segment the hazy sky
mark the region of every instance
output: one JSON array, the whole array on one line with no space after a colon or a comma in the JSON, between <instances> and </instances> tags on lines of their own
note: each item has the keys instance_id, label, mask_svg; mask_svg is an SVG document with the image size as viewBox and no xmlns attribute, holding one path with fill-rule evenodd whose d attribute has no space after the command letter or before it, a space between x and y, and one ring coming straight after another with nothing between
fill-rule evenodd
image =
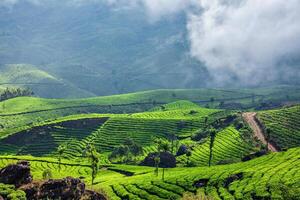
<instances>
[{"instance_id":1,"label":"hazy sky","mask_svg":"<svg viewBox=\"0 0 300 200\"><path fill-rule=\"evenodd\" d=\"M108 4L114 9L133 9L145 9L145 13L149 19L149 23L154 23L162 19L168 18L181 13L185 13L188 19L186 24L190 45L190 52L192 56L205 63L208 69L214 77L217 82L223 83L234 77L238 80L241 80L247 84L263 82L267 80L271 81L279 79L288 79L292 77L299 77L299 66L286 66L285 61L290 62L295 59L299 60L300 54L300 0L206 0L67 0L63 2L70 5L79 6L83 4L103 2ZM60 2L56 0L0 0L0 5L12 6L20 1L26 1L41 5L47 2L55 1Z\"/></svg>"}]
</instances>

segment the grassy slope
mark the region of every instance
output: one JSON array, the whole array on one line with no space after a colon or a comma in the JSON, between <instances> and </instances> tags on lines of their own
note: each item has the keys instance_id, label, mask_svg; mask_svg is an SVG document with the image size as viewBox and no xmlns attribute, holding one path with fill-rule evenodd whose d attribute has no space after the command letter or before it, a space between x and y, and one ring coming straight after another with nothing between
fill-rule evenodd
<instances>
[{"instance_id":1,"label":"grassy slope","mask_svg":"<svg viewBox=\"0 0 300 200\"><path fill-rule=\"evenodd\" d=\"M272 131L270 136L272 141L281 148L287 148L296 147L300 145L300 125L299 121L300 117L300 106L293 106L293 107L267 111L259 112L258 117L263 123L266 127L271 129L271 131Z\"/></svg>"},{"instance_id":2,"label":"grassy slope","mask_svg":"<svg viewBox=\"0 0 300 200\"><path fill-rule=\"evenodd\" d=\"M50 98L54 96L57 97L63 97L68 98L76 96L77 97L94 96L93 94L79 88L78 88L67 82L62 82L62 80L50 74L45 71L41 70L36 67L32 65L24 64L10 64L6 65L0 65L0 83L13 83L8 86L15 84L15 86L27 86L31 88L38 95ZM56 92L50 95L49 91L54 91ZM5 86L7 85L2 85Z\"/></svg>"},{"instance_id":3,"label":"grassy slope","mask_svg":"<svg viewBox=\"0 0 300 200\"><path fill-rule=\"evenodd\" d=\"M161 169L157 178L154 174L152 168L146 167L115 165L108 166L99 171L94 188L98 189L103 188L112 199L120 199L128 195L130 199L171 199L169 198L178 199L185 191L196 192L197 188L193 186L194 182L200 179L208 179L208 184L204 187L198 189L198 193L204 193L216 199L263 199L291 199L291 191L294 190L294 198L299 194L300 184L300 148L296 148L286 151L288 152L274 153L246 162L236 163L236 164L207 167L202 167L188 168L188 173L186 168L167 169L165 173L165 181L161 181ZM13 159L24 159L31 160L32 172L35 179L41 179L43 170L48 168L52 171L54 178L59 178L71 175L75 177L85 176L85 181L89 186L90 182L89 178L91 171L83 161L80 165L64 160L61 172L58 171L58 167L57 160L52 158L44 158L24 157L0 156L0 168L10 163L17 162ZM242 173L241 177L234 180L226 187L225 180L230 175ZM114 168L135 173L132 177L127 177L119 173L109 170Z\"/></svg>"},{"instance_id":4,"label":"grassy slope","mask_svg":"<svg viewBox=\"0 0 300 200\"><path fill-rule=\"evenodd\" d=\"M72 99L68 100L58 99L47 99L31 97L22 97L9 100L4 102L0 102L0 138L2 136L21 129L26 126L39 123L47 120L51 121L61 117L81 113L130 113L143 112L155 107L160 103L167 103L179 100L186 100L195 101L203 105L208 105L212 107L218 105L220 101L225 101L226 103L235 102L246 104L252 103L252 95L256 90L258 95L262 95L264 91L266 96L255 96L257 97L253 100L258 103L261 99L266 98L274 100L287 101L287 97L281 96L285 94L289 94L289 101L300 99L297 95L298 87L288 86L271 89L273 88L246 90L226 90L228 91L213 89L200 89L186 90L182 89L172 90L157 90L110 96L99 97L83 99ZM209 102L212 96L215 100L214 103ZM279 91L282 95L278 96ZM155 108L159 110L161 108Z\"/></svg>"},{"instance_id":5,"label":"grassy slope","mask_svg":"<svg viewBox=\"0 0 300 200\"><path fill-rule=\"evenodd\" d=\"M217 133L212 150L213 154L212 161L212 165L215 165L222 161L231 160L234 162L237 162L241 160L241 158L248 154L253 150L253 146L242 138L242 135L233 127L229 127ZM205 138L207 139L202 143L198 144L193 147L192 154L190 159L195 165L200 166L208 166L209 154L209 148L210 142L209 138ZM178 163L186 163L186 154L178 158Z\"/></svg>"},{"instance_id":6,"label":"grassy slope","mask_svg":"<svg viewBox=\"0 0 300 200\"><path fill-rule=\"evenodd\" d=\"M232 98L232 92L214 91L216 92L207 92L207 90L158 90L154 91L150 91L135 93L102 97L83 99L66 100L58 99L47 99L24 97L12 99L4 102L0 102L0 123L4 127L0 131L0 135L5 135L15 131L13 129L19 129L23 126L34 124L47 120L53 120L60 117L80 113L121 113L125 112L129 113L138 112L142 112L156 106L155 102L171 102L177 100L184 99L210 101L209 100L213 94L215 98ZM248 94L241 94L237 93L236 97L244 97Z\"/></svg>"},{"instance_id":7,"label":"grassy slope","mask_svg":"<svg viewBox=\"0 0 300 200\"><path fill-rule=\"evenodd\" d=\"M152 145L153 136L164 137L169 133L175 133L179 135L189 135L193 132L202 127L204 118L206 116L220 112L220 110L202 108L190 102L180 101L175 103L167 104L166 107L172 106L176 103L176 109L173 108L165 111L159 111L131 114L93 114L77 115L65 117L49 122L43 122L37 126L29 127L23 131L12 135L0 141L1 145L0 149L2 153L25 154L29 154L37 156L43 156L55 153L57 146L67 142L71 144L68 150L67 157L72 158L81 157L83 149L89 141L93 141L100 152L109 152L116 146L120 145L125 139L129 137L145 147ZM89 119L104 119L107 118L105 123L92 124L88 126L78 126L72 127L64 125L64 123L75 121L78 124L88 123ZM38 134L42 132L47 134ZM193 113L189 112L193 109ZM20 144L18 141L22 141Z\"/></svg>"}]
</instances>

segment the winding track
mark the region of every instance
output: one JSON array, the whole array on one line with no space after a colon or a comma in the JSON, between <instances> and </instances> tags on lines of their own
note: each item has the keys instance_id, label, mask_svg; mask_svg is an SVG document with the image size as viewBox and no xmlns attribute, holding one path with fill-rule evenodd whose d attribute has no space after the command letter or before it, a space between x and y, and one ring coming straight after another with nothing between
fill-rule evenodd
<instances>
[{"instance_id":1,"label":"winding track","mask_svg":"<svg viewBox=\"0 0 300 200\"><path fill-rule=\"evenodd\" d=\"M252 129L255 137L257 137L263 144L267 145L267 142L265 137L263 131L255 119L257 114L258 113L252 112L247 112L242 114L244 119L249 125ZM268 149L273 152L277 152L279 151L273 144L269 143L268 144Z\"/></svg>"}]
</instances>

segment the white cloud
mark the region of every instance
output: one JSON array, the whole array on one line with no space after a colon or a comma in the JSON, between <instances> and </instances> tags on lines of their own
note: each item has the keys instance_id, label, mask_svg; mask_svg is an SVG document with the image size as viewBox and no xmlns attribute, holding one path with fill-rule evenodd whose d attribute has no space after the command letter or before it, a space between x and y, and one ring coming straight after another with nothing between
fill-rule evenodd
<instances>
[{"instance_id":1,"label":"white cloud","mask_svg":"<svg viewBox=\"0 0 300 200\"><path fill-rule=\"evenodd\" d=\"M222 84L227 81L231 82L232 78L236 78L246 84L258 84L267 80L272 81L280 78L287 79L293 75L300 73L299 66L289 67L285 64L279 65L284 59L296 58L300 57L300 0L192 0L64 0L67 2L76 5L85 4L91 2L96 3L100 2L108 4L114 9L129 8L143 9L151 22L155 22L166 17L172 16L184 12L188 15L187 28L191 49L191 55L205 63L208 69L214 77L216 81ZM0 0L0 4L12 5L20 1L26 1L36 3L46 2L50 0ZM58 0L51 0L59 2Z\"/></svg>"},{"instance_id":2,"label":"white cloud","mask_svg":"<svg viewBox=\"0 0 300 200\"><path fill-rule=\"evenodd\" d=\"M143 3L144 7L145 7L150 18L153 21L159 20L161 17L170 16L176 14L180 12L189 10L199 5L199 1L197 0L141 0Z\"/></svg>"},{"instance_id":3,"label":"white cloud","mask_svg":"<svg viewBox=\"0 0 300 200\"><path fill-rule=\"evenodd\" d=\"M193 56L206 63L208 69L218 82L224 83L234 76L247 85L251 84L255 85L265 81L271 81L284 78L288 80L291 70L298 70L300 69L291 69L283 70L284 66L279 66L279 62L289 57L300 56L300 0L291 0L287 1L281 0L251 0L237 1L225 4L218 0L203 0L201 3L204 10L201 15L190 14L188 25L189 36L191 44L191 52Z\"/></svg>"}]
</instances>

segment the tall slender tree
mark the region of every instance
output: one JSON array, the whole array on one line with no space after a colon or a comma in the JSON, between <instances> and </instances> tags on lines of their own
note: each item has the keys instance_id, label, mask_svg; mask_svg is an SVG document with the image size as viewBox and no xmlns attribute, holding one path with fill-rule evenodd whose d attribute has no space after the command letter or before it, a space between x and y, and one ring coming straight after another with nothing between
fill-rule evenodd
<instances>
[{"instance_id":1,"label":"tall slender tree","mask_svg":"<svg viewBox=\"0 0 300 200\"><path fill-rule=\"evenodd\" d=\"M59 172L61 172L61 161L62 157L65 152L67 148L67 145L65 144L63 144L59 146L57 150L58 154L58 159L59 167L58 165L59 169Z\"/></svg>"},{"instance_id":2,"label":"tall slender tree","mask_svg":"<svg viewBox=\"0 0 300 200\"><path fill-rule=\"evenodd\" d=\"M189 149L186 151L187 161L186 165L189 166L190 162L190 158L192 154L191 150Z\"/></svg>"},{"instance_id":3,"label":"tall slender tree","mask_svg":"<svg viewBox=\"0 0 300 200\"><path fill-rule=\"evenodd\" d=\"M87 153L89 160L90 158L91 165L90 165L92 170L91 177L92 181L92 185L94 185L94 181L97 175L98 171L99 155L99 154L96 149L94 145L90 144L90 147L86 149L88 149L88 155Z\"/></svg>"},{"instance_id":4,"label":"tall slender tree","mask_svg":"<svg viewBox=\"0 0 300 200\"><path fill-rule=\"evenodd\" d=\"M212 159L213 152L213 148L215 137L217 132L216 129L212 128L209 130L210 134L210 145L209 150L210 148L209 156L208 165L210 168Z\"/></svg>"}]
</instances>

